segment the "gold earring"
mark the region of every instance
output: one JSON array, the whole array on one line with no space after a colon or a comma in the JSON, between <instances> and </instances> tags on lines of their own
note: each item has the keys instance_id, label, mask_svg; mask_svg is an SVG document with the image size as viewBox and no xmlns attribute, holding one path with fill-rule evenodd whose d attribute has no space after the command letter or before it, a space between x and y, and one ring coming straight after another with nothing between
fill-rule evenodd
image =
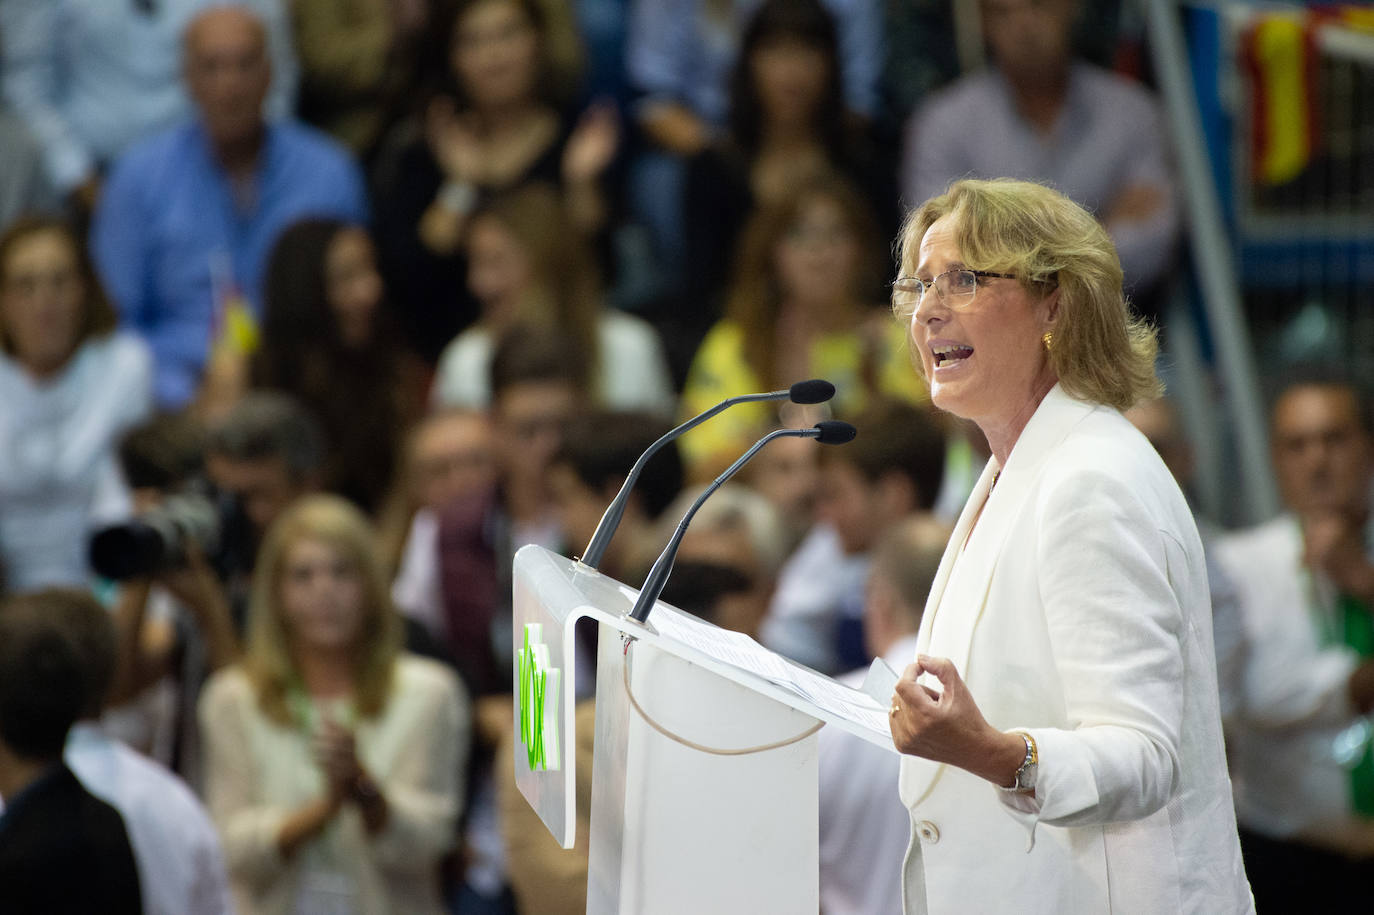
<instances>
[{"instance_id":1,"label":"gold earring","mask_svg":"<svg viewBox=\"0 0 1374 915\"><path fill-rule=\"evenodd\" d=\"M1045 332L1042 338L1044 345L1048 352L1052 348L1052 344L1053 336L1052 332Z\"/></svg>"}]
</instances>

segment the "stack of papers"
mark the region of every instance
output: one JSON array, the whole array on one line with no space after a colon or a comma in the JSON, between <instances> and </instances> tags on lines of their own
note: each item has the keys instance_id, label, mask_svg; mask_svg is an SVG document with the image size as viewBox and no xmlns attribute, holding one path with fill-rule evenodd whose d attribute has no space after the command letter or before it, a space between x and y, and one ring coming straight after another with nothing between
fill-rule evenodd
<instances>
[{"instance_id":1,"label":"stack of papers","mask_svg":"<svg viewBox=\"0 0 1374 915\"><path fill-rule=\"evenodd\" d=\"M664 604L658 604L652 613L651 622L659 634L692 648L712 658L761 677L807 700L819 708L850 720L885 737L889 735L887 696L891 695L891 685L871 687L873 692L882 692L883 698L843 685L824 675L782 657L743 633L721 628Z\"/></svg>"}]
</instances>

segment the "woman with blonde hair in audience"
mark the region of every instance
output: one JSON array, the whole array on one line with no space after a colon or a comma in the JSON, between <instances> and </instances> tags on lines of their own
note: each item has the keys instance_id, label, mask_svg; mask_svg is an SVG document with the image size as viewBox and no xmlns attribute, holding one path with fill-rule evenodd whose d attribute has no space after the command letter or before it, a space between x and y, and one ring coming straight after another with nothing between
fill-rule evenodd
<instances>
[{"instance_id":1,"label":"woman with blonde hair in audience","mask_svg":"<svg viewBox=\"0 0 1374 915\"><path fill-rule=\"evenodd\" d=\"M87 534L98 519L112 520L130 512L130 499L117 467L116 450L121 433L143 419L151 410L151 356L141 340L115 332L116 315L95 276L83 245L66 223L43 217L23 217L0 235L0 581L15 591L54 585L82 585L89 579L86 551Z\"/></svg>"},{"instance_id":2,"label":"woman with blonde hair in audience","mask_svg":"<svg viewBox=\"0 0 1374 915\"><path fill-rule=\"evenodd\" d=\"M554 188L542 184L526 186L493 199L473 216L467 232L468 287L482 307L479 321L452 341L441 356L433 393L435 401L441 405L486 408L490 399L488 372L497 336L517 324L558 328L577 352L588 376L582 381L596 404L612 409L639 410L670 416L676 405L666 359L656 331L644 320L603 305L597 269L590 253L575 232Z\"/></svg>"},{"instance_id":3,"label":"woman with blonde hair in audience","mask_svg":"<svg viewBox=\"0 0 1374 915\"><path fill-rule=\"evenodd\" d=\"M903 332L875 302L880 289L882 265L873 216L855 189L841 178L827 176L801 186L781 203L753 215L744 233L724 317L711 328L693 358L682 395L682 416L695 415L725 398L747 392L780 389L812 376L831 380L838 390L830 407L841 416L860 411L871 395L880 394L915 402L925 400L924 386L911 370ZM778 422L778 413L761 404L739 406L683 436L680 443L692 480L707 481L742 453L759 435ZM782 422L790 426L809 417L785 415Z\"/></svg>"},{"instance_id":4,"label":"woman with blonde hair in audience","mask_svg":"<svg viewBox=\"0 0 1374 915\"><path fill-rule=\"evenodd\" d=\"M281 913L301 911L440 912L439 861L453 844L470 729L470 706L453 675L444 666L399 652L400 626L375 554L373 532L359 511L340 497L319 495L301 499L271 526L258 559L249 614L248 645L242 662L215 675L201 699L200 715L206 742L206 790L208 805L221 832L236 899L243 913Z\"/></svg>"}]
</instances>

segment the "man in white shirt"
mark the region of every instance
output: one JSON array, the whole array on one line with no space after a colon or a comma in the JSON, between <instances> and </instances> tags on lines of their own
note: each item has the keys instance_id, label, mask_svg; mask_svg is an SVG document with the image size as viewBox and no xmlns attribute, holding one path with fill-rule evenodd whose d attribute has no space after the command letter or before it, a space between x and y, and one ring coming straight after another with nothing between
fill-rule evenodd
<instances>
[{"instance_id":1,"label":"man in white shirt","mask_svg":"<svg viewBox=\"0 0 1374 915\"><path fill-rule=\"evenodd\" d=\"M1374 480L1374 441L1359 391L1344 381L1320 379L1289 385L1274 404L1271 429L1273 457L1287 513L1274 520L1218 541L1217 557L1237 586L1247 645L1238 706L1226 730L1245 862L1259 911L1333 911L1366 897L1374 875L1374 758L1369 715L1374 709L1374 570L1370 549L1370 487Z\"/></svg>"},{"instance_id":2,"label":"man in white shirt","mask_svg":"<svg viewBox=\"0 0 1374 915\"><path fill-rule=\"evenodd\" d=\"M834 727L821 730L818 748L819 819L820 827L819 866L821 909L828 915L876 915L901 911L901 871L910 836L910 816L896 789L901 757L892 749L882 749ZM923 514L906 519L887 532L875 549L865 587L864 634L868 652L883 659L898 675L915 660L917 634L924 605L950 533L949 528L932 516ZM840 682L857 687L863 683L867 670L859 669L838 677Z\"/></svg>"},{"instance_id":3,"label":"man in white shirt","mask_svg":"<svg viewBox=\"0 0 1374 915\"><path fill-rule=\"evenodd\" d=\"M82 660L87 701L83 718L69 731L63 760L89 792L117 809L125 822L137 867L146 915L230 915L234 910L218 835L204 808L184 783L163 767L104 734L95 720L113 679L116 663L115 631L106 611L79 592L65 592L72 596L55 609L62 626Z\"/></svg>"}]
</instances>

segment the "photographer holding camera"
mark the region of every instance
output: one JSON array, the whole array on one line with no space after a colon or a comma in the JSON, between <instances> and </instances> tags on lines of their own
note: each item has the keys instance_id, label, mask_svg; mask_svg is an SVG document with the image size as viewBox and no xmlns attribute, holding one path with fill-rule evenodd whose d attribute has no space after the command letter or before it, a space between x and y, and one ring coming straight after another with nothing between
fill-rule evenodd
<instances>
[{"instance_id":1,"label":"photographer holding camera","mask_svg":"<svg viewBox=\"0 0 1374 915\"><path fill-rule=\"evenodd\" d=\"M315 490L324 453L323 437L314 418L290 398L272 392L249 395L206 433L189 417L165 416L129 434L120 450L123 470L135 494L136 519L100 532L91 541L91 563L102 576L122 582L114 611L122 649L111 704L123 706L111 715L116 730L192 777L197 770L198 747L194 711L201 684L210 673L235 661L257 547L266 528L296 497Z\"/></svg>"}]
</instances>

